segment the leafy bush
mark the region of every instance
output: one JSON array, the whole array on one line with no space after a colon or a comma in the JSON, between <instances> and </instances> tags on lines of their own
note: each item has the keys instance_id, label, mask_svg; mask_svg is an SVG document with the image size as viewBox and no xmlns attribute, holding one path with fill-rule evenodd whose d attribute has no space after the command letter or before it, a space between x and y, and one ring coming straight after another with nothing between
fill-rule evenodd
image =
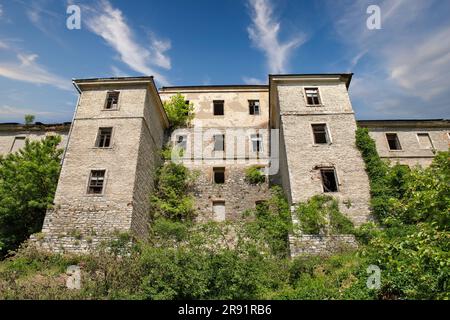
<instances>
[{"instance_id":1,"label":"leafy bush","mask_svg":"<svg viewBox=\"0 0 450 320\"><path fill-rule=\"evenodd\" d=\"M184 96L178 93L170 98L170 100L164 102L164 108L168 117L171 129L174 129L180 127L184 127L189 125L194 116L194 108L193 103L187 104Z\"/></svg>"},{"instance_id":2,"label":"leafy bush","mask_svg":"<svg viewBox=\"0 0 450 320\"><path fill-rule=\"evenodd\" d=\"M299 222L299 227L302 232L306 234L348 234L353 233L353 223L339 211L337 200L330 196L326 195L315 195L306 202L298 204L295 212Z\"/></svg>"},{"instance_id":3,"label":"leafy bush","mask_svg":"<svg viewBox=\"0 0 450 320\"><path fill-rule=\"evenodd\" d=\"M62 138L58 136L48 136L44 139L39 141L26 141L25 147L15 153L11 153L0 159L0 256L4 256L8 251L15 249L32 234L41 230L46 210L52 203L59 175L62 150L57 148Z\"/></svg>"},{"instance_id":4,"label":"leafy bush","mask_svg":"<svg viewBox=\"0 0 450 320\"><path fill-rule=\"evenodd\" d=\"M264 183L266 179L265 176L261 171L261 167L256 165L255 165L246 169L245 174L245 180L250 184L255 185L259 184Z\"/></svg>"}]
</instances>

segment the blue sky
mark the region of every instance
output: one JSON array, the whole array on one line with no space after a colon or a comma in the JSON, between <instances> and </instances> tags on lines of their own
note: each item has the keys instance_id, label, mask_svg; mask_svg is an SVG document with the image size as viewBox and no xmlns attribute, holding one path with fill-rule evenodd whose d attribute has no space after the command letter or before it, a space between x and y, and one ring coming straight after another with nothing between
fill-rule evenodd
<instances>
[{"instance_id":1,"label":"blue sky","mask_svg":"<svg viewBox=\"0 0 450 320\"><path fill-rule=\"evenodd\" d=\"M350 95L358 119L425 118L450 118L450 1L396 0L386 1L364 0L319 1L257 0L181 0L177 1L161 0L141 1L135 0L71 1L51 0L0 0L0 122L22 122L24 114L36 114L36 120L46 123L71 120L77 96L71 84L71 78L147 75L154 75L159 85L229 84L266 83L268 73L328 73L351 72L355 74L350 89ZM66 9L71 3L81 7L81 30L66 29ZM381 11L381 30L369 30L366 25L368 5L377 4Z\"/></svg>"}]
</instances>

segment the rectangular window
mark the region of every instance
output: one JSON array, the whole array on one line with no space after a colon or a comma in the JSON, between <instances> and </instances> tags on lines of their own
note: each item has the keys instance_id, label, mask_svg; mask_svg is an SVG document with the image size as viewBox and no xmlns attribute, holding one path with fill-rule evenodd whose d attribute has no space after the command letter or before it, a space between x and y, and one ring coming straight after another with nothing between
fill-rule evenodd
<instances>
[{"instance_id":1,"label":"rectangular window","mask_svg":"<svg viewBox=\"0 0 450 320\"><path fill-rule=\"evenodd\" d=\"M259 100L249 100L249 114L252 115L259 115L260 113L260 111Z\"/></svg>"},{"instance_id":2,"label":"rectangular window","mask_svg":"<svg viewBox=\"0 0 450 320\"><path fill-rule=\"evenodd\" d=\"M253 152L262 152L263 150L262 136L259 134L253 134L255 135L251 135L251 139L252 149Z\"/></svg>"},{"instance_id":3,"label":"rectangular window","mask_svg":"<svg viewBox=\"0 0 450 320\"><path fill-rule=\"evenodd\" d=\"M106 102L105 109L111 110L116 109L118 109L119 93L120 92L115 91L111 91L107 93L107 97Z\"/></svg>"},{"instance_id":4,"label":"rectangular window","mask_svg":"<svg viewBox=\"0 0 450 320\"><path fill-rule=\"evenodd\" d=\"M213 169L213 175L214 183L219 184L223 184L225 181L225 168L223 167L216 167L214 168Z\"/></svg>"},{"instance_id":5,"label":"rectangular window","mask_svg":"<svg viewBox=\"0 0 450 320\"><path fill-rule=\"evenodd\" d=\"M222 100L215 100L213 101L214 111L214 115L224 115L224 101Z\"/></svg>"},{"instance_id":6,"label":"rectangular window","mask_svg":"<svg viewBox=\"0 0 450 320\"><path fill-rule=\"evenodd\" d=\"M320 170L324 192L336 192L338 191L338 187L335 169L333 168L329 168L327 169L322 169Z\"/></svg>"},{"instance_id":7,"label":"rectangular window","mask_svg":"<svg viewBox=\"0 0 450 320\"><path fill-rule=\"evenodd\" d=\"M186 150L187 146L187 136L185 135L180 135L176 137L178 138L177 139L176 143L177 147L183 150Z\"/></svg>"},{"instance_id":8,"label":"rectangular window","mask_svg":"<svg viewBox=\"0 0 450 320\"><path fill-rule=\"evenodd\" d=\"M219 134L221 135L214 135L214 151L224 151L225 141L225 135Z\"/></svg>"},{"instance_id":9,"label":"rectangular window","mask_svg":"<svg viewBox=\"0 0 450 320\"><path fill-rule=\"evenodd\" d=\"M325 144L329 143L329 139L328 137L326 124L312 124L312 128L314 137L314 143L317 144Z\"/></svg>"},{"instance_id":10,"label":"rectangular window","mask_svg":"<svg viewBox=\"0 0 450 320\"><path fill-rule=\"evenodd\" d=\"M10 152L15 152L21 149L25 146L25 137L15 137L13 143L11 147Z\"/></svg>"},{"instance_id":11,"label":"rectangular window","mask_svg":"<svg viewBox=\"0 0 450 320\"><path fill-rule=\"evenodd\" d=\"M425 149L433 149L433 147L431 139L428 133L418 133L417 135L420 147L420 148Z\"/></svg>"},{"instance_id":12,"label":"rectangular window","mask_svg":"<svg viewBox=\"0 0 450 320\"><path fill-rule=\"evenodd\" d=\"M320 105L319 93L318 88L305 88L305 92L307 100L307 104L310 105Z\"/></svg>"},{"instance_id":13,"label":"rectangular window","mask_svg":"<svg viewBox=\"0 0 450 320\"><path fill-rule=\"evenodd\" d=\"M110 147L111 143L112 132L112 128L110 127L106 128L99 128L96 144L96 147L101 148L105 148Z\"/></svg>"},{"instance_id":14,"label":"rectangular window","mask_svg":"<svg viewBox=\"0 0 450 320\"><path fill-rule=\"evenodd\" d=\"M225 210L225 201L213 201L213 209L214 221L220 222L225 220L226 213Z\"/></svg>"},{"instance_id":15,"label":"rectangular window","mask_svg":"<svg viewBox=\"0 0 450 320\"><path fill-rule=\"evenodd\" d=\"M401 146L397 135L396 133L386 133L386 137L388 142L389 148L391 150L401 150Z\"/></svg>"},{"instance_id":16,"label":"rectangular window","mask_svg":"<svg viewBox=\"0 0 450 320\"><path fill-rule=\"evenodd\" d=\"M89 181L88 190L88 194L102 194L104 185L105 174L105 170L91 170Z\"/></svg>"}]
</instances>

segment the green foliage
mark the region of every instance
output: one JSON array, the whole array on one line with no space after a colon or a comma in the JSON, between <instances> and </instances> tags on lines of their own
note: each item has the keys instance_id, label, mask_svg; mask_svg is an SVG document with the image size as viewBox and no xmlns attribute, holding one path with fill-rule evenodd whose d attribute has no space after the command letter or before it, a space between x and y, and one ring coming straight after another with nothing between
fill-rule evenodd
<instances>
[{"instance_id":1,"label":"green foliage","mask_svg":"<svg viewBox=\"0 0 450 320\"><path fill-rule=\"evenodd\" d=\"M246 212L245 215L254 217L254 220L247 222L246 229L250 237L260 237L270 248L273 255L287 257L289 248L288 239L289 234L292 230L292 222L289 205L280 187L275 186L271 188L271 195L270 199L258 204L255 210Z\"/></svg>"},{"instance_id":2,"label":"green foliage","mask_svg":"<svg viewBox=\"0 0 450 320\"><path fill-rule=\"evenodd\" d=\"M307 201L298 205L295 212L298 218L300 230L306 234L348 234L353 233L353 223L339 211L337 200L330 196L326 195L315 195Z\"/></svg>"},{"instance_id":3,"label":"green foliage","mask_svg":"<svg viewBox=\"0 0 450 320\"><path fill-rule=\"evenodd\" d=\"M184 96L178 93L170 98L170 100L164 102L164 108L168 117L170 125L172 129L180 127L184 127L189 125L194 116L194 108L193 103L187 104Z\"/></svg>"},{"instance_id":4,"label":"green foliage","mask_svg":"<svg viewBox=\"0 0 450 320\"><path fill-rule=\"evenodd\" d=\"M250 184L255 185L260 184L265 182L265 175L260 171L261 167L256 165L254 165L246 169L245 174L245 180Z\"/></svg>"},{"instance_id":5,"label":"green foliage","mask_svg":"<svg viewBox=\"0 0 450 320\"><path fill-rule=\"evenodd\" d=\"M5 255L7 251L15 249L32 234L41 230L42 225L46 210L52 204L59 174L62 150L57 147L61 138L57 136L49 136L40 141L26 141L25 147L17 152L0 158L0 242L2 246L0 250L0 255Z\"/></svg>"},{"instance_id":6,"label":"green foliage","mask_svg":"<svg viewBox=\"0 0 450 320\"><path fill-rule=\"evenodd\" d=\"M24 117L25 123L26 125L30 125L34 122L35 118L35 116L30 114L26 114Z\"/></svg>"},{"instance_id":7,"label":"green foliage","mask_svg":"<svg viewBox=\"0 0 450 320\"><path fill-rule=\"evenodd\" d=\"M195 214L193 198L189 191L192 185L194 177L188 169L184 165L171 162L166 162L162 167L158 169L157 176L155 183L155 189L152 195L150 196L151 208L150 212L152 219L156 219L160 217L177 221L192 220Z\"/></svg>"}]
</instances>

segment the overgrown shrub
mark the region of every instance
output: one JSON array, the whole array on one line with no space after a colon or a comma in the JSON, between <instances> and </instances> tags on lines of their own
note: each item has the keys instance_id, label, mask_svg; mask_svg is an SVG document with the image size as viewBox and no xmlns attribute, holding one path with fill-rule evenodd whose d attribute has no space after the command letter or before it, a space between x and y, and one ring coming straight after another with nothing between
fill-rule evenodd
<instances>
[{"instance_id":1,"label":"overgrown shrub","mask_svg":"<svg viewBox=\"0 0 450 320\"><path fill-rule=\"evenodd\" d=\"M264 183L266 179L264 174L261 171L261 167L256 165L254 165L246 169L245 174L245 180L250 184L255 185L259 184Z\"/></svg>"},{"instance_id":2,"label":"overgrown shrub","mask_svg":"<svg viewBox=\"0 0 450 320\"><path fill-rule=\"evenodd\" d=\"M184 96L178 93L170 98L170 100L164 102L164 108L168 118L170 124L171 130L179 127L184 127L189 125L194 116L194 108L193 103L187 104Z\"/></svg>"}]
</instances>

